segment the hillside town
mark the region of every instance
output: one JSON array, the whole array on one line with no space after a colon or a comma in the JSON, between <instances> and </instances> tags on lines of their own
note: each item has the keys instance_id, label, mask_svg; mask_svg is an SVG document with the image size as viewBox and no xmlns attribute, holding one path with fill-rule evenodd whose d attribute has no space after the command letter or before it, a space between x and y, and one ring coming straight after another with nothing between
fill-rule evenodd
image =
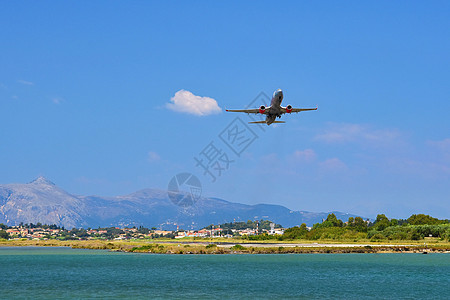
<instances>
[{"instance_id":1,"label":"hillside town","mask_svg":"<svg viewBox=\"0 0 450 300\"><path fill-rule=\"evenodd\" d=\"M7 226L0 223L0 231L4 232L0 238L15 239L44 240L52 239L69 240L89 240L94 239L117 240L144 239L171 238L169 239L192 238L217 238L221 237L225 238L249 236L264 234L270 235L283 234L284 230L281 226L268 221L263 221L264 226L260 227L258 222L249 221L245 222L234 223L236 228L230 228L230 226L212 225L199 230L188 230L178 229L173 231L165 230L159 230L154 227L150 229L143 227L122 228L118 227L112 227L93 229L74 228L70 230L54 225L44 225L40 223L34 224L23 224L16 226Z\"/></svg>"}]
</instances>

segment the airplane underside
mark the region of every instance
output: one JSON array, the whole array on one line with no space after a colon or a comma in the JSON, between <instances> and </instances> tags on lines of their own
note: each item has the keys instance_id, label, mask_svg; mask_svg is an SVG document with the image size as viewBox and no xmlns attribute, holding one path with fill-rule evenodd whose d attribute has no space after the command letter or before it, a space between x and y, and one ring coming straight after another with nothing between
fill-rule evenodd
<instances>
[{"instance_id":1,"label":"airplane underside","mask_svg":"<svg viewBox=\"0 0 450 300\"><path fill-rule=\"evenodd\" d=\"M265 121L256 121L252 122L249 122L249 124L265 124L269 125L273 123L285 123L285 121L274 121L270 123L268 123Z\"/></svg>"},{"instance_id":2,"label":"airplane underside","mask_svg":"<svg viewBox=\"0 0 450 300\"><path fill-rule=\"evenodd\" d=\"M267 115L266 120L264 121L259 121L249 122L249 124L265 124L269 125L273 123L285 123L285 121L276 121L276 117L280 118L282 116L278 115Z\"/></svg>"}]
</instances>

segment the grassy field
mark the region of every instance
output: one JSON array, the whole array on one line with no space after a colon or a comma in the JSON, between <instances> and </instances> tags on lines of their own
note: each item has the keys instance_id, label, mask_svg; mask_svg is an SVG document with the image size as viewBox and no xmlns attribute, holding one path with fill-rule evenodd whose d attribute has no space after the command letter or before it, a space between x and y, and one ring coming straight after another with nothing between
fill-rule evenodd
<instances>
[{"instance_id":1,"label":"grassy field","mask_svg":"<svg viewBox=\"0 0 450 300\"><path fill-rule=\"evenodd\" d=\"M162 240L144 241L140 240L120 241L94 240L72 240L68 241L52 240L0 240L0 247L25 246L60 247L65 247L91 249L101 249L113 251L148 253L175 254L223 254L246 253L254 254L299 253L388 253L411 252L446 252L450 253L450 243L441 241L437 239L430 239L418 241L389 241L378 243L359 241L356 243L350 241L346 242L340 242L324 240L311 242L302 240L288 241L284 241L277 244L271 244L266 241L262 242L250 241L245 241L238 239L204 239L200 240L184 239L179 240Z\"/></svg>"}]
</instances>

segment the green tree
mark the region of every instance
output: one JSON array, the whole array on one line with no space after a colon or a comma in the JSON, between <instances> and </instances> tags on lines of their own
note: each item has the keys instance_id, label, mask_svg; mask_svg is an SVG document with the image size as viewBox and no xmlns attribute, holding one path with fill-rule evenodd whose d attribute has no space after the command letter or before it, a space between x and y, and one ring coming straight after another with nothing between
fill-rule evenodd
<instances>
[{"instance_id":1,"label":"green tree","mask_svg":"<svg viewBox=\"0 0 450 300\"><path fill-rule=\"evenodd\" d=\"M315 224L314 224L313 228L318 228L337 227L343 227L343 223L341 220L337 219L336 215L333 213L332 213L328 215L326 220L320 224L319 223Z\"/></svg>"},{"instance_id":2,"label":"green tree","mask_svg":"<svg viewBox=\"0 0 450 300\"><path fill-rule=\"evenodd\" d=\"M175 235L173 233L169 233L163 236L166 238L175 239Z\"/></svg>"},{"instance_id":3,"label":"green tree","mask_svg":"<svg viewBox=\"0 0 450 300\"><path fill-rule=\"evenodd\" d=\"M367 228L368 226L367 222L366 222L360 217L356 217L354 223L354 227L356 231L361 232L367 232Z\"/></svg>"},{"instance_id":4,"label":"green tree","mask_svg":"<svg viewBox=\"0 0 450 300\"><path fill-rule=\"evenodd\" d=\"M390 223L389 219L383 214L378 214L375 222L373 227L374 227L375 230L380 231L384 230L385 228L389 227Z\"/></svg>"},{"instance_id":5,"label":"green tree","mask_svg":"<svg viewBox=\"0 0 450 300\"><path fill-rule=\"evenodd\" d=\"M138 232L143 234L147 234L151 231L149 229L141 226L138 230Z\"/></svg>"},{"instance_id":6,"label":"green tree","mask_svg":"<svg viewBox=\"0 0 450 300\"><path fill-rule=\"evenodd\" d=\"M347 224L347 226L352 227L354 227L354 218L353 217L349 217Z\"/></svg>"},{"instance_id":7,"label":"green tree","mask_svg":"<svg viewBox=\"0 0 450 300\"><path fill-rule=\"evenodd\" d=\"M347 228L353 230L360 232L367 232L367 222L364 221L363 218L359 217L353 218L354 217L349 217L348 220Z\"/></svg>"},{"instance_id":8,"label":"green tree","mask_svg":"<svg viewBox=\"0 0 450 300\"><path fill-rule=\"evenodd\" d=\"M0 238L3 239L9 239L9 234L4 230L0 230Z\"/></svg>"},{"instance_id":9,"label":"green tree","mask_svg":"<svg viewBox=\"0 0 450 300\"><path fill-rule=\"evenodd\" d=\"M298 227L298 226L286 229L286 230L282 236L283 238L288 239L296 239L305 238L308 231L305 223L302 223L300 227Z\"/></svg>"},{"instance_id":10,"label":"green tree","mask_svg":"<svg viewBox=\"0 0 450 300\"><path fill-rule=\"evenodd\" d=\"M407 220L408 223L412 225L433 225L442 224L446 222L444 221L440 221L439 219L431 217L431 216L423 214L412 214Z\"/></svg>"},{"instance_id":11,"label":"green tree","mask_svg":"<svg viewBox=\"0 0 450 300\"><path fill-rule=\"evenodd\" d=\"M72 236L74 235L80 238L85 238L89 236L89 235L85 229L82 228L78 229L74 228L70 231L70 235Z\"/></svg>"}]
</instances>

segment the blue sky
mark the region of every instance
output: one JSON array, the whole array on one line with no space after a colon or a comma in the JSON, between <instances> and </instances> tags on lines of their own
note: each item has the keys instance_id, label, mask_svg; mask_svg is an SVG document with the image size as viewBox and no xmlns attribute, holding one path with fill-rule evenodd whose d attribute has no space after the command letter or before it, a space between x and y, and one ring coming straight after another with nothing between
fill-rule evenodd
<instances>
[{"instance_id":1,"label":"blue sky","mask_svg":"<svg viewBox=\"0 0 450 300\"><path fill-rule=\"evenodd\" d=\"M338 210L373 217L382 212L389 217L405 218L414 213L425 213L442 218L450 218L450 5L448 1L380 1L374 2L352 1L223 2L75 1L23 1L0 3L0 164L0 183L27 182L42 174L73 194L119 195L145 188L166 189L171 177L180 172L192 172L202 181L204 195L250 204L269 203L284 205L294 210L325 211ZM319 107L319 111L283 116L286 123L261 129L252 126L257 138L237 157L221 140L219 135L238 117L247 123L248 116L223 112L225 108L244 108L262 92L270 96L277 87L284 90L284 103L298 107ZM214 183L197 165L194 159L212 142L233 160ZM210 98L218 104L200 115L174 109L173 102L178 91L187 91L180 101L206 104Z\"/></svg>"}]
</instances>

